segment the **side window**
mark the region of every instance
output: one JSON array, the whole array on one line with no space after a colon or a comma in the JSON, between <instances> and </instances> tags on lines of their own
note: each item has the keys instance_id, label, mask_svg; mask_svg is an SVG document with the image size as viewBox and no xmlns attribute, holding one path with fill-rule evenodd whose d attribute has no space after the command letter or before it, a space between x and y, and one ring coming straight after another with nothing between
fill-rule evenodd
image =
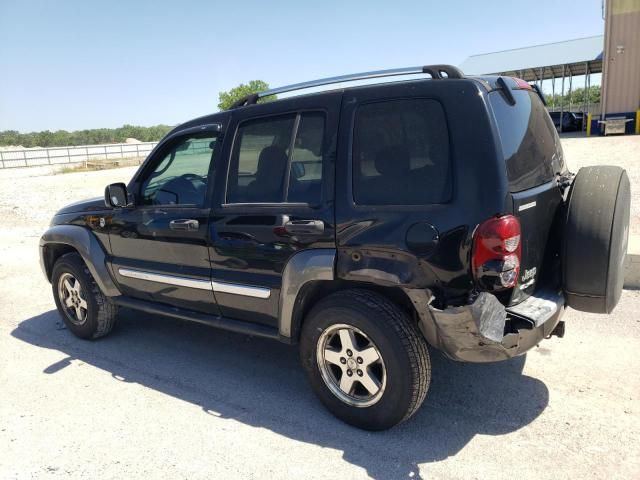
<instances>
[{"instance_id":1,"label":"side window","mask_svg":"<svg viewBox=\"0 0 640 480\"><path fill-rule=\"evenodd\" d=\"M422 205L447 202L450 198L452 189L448 133L444 112L440 103L434 100L422 99L396 100L361 105L356 111L353 138L352 164L353 172L353 193L355 203L363 205Z\"/></svg>"},{"instance_id":2,"label":"side window","mask_svg":"<svg viewBox=\"0 0 640 480\"><path fill-rule=\"evenodd\" d=\"M325 123L324 114L320 113L309 113L301 116L293 149L288 194L288 201L302 203L317 204L321 203L321 189L323 166L323 152Z\"/></svg>"},{"instance_id":3,"label":"side window","mask_svg":"<svg viewBox=\"0 0 640 480\"><path fill-rule=\"evenodd\" d=\"M157 165L142 185L142 204L147 205L203 205L207 188L209 168L213 158L213 153L216 142L216 137L187 137L180 139Z\"/></svg>"},{"instance_id":4,"label":"side window","mask_svg":"<svg viewBox=\"0 0 640 480\"><path fill-rule=\"evenodd\" d=\"M282 202L319 203L321 199L321 192L324 128L324 114L314 112L266 118L246 122L240 125L237 132L231 161L227 187L226 203L278 203ZM292 137L295 133L295 138L292 143Z\"/></svg>"}]
</instances>

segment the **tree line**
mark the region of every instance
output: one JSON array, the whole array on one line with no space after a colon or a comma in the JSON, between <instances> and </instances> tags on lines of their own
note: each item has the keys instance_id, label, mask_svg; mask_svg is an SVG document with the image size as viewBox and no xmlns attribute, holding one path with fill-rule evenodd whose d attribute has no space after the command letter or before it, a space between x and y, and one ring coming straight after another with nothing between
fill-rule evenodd
<instances>
[{"instance_id":1,"label":"tree line","mask_svg":"<svg viewBox=\"0 0 640 480\"><path fill-rule=\"evenodd\" d=\"M124 143L127 138L134 138L143 142L160 140L164 135L170 131L173 127L165 125L159 125L148 127L125 125L115 129L104 128L73 131L60 130L23 133L13 130L0 131L0 146L20 146L28 148L35 147L50 147L120 143Z\"/></svg>"},{"instance_id":2,"label":"tree line","mask_svg":"<svg viewBox=\"0 0 640 480\"><path fill-rule=\"evenodd\" d=\"M573 90L570 96L568 92L564 95L552 95L549 93L545 93L545 97L548 107L553 108L559 108L561 104L567 108L571 103L574 107L584 105L586 97L588 99L590 104L592 105L600 102L600 86L591 86L588 90L584 88L578 88Z\"/></svg>"},{"instance_id":3,"label":"tree line","mask_svg":"<svg viewBox=\"0 0 640 480\"><path fill-rule=\"evenodd\" d=\"M23 133L13 130L0 131L0 146L21 146L26 148L39 147L55 147L119 143L124 143L127 138L134 138L142 142L158 141L174 127L166 125L158 125L150 127L128 125L113 129L105 128L72 131L60 130ZM259 80L253 80L245 84L241 84L227 91L220 92L218 108L222 110L228 109L235 102L246 95L270 89L266 82ZM274 95L260 100L261 102L274 100L278 97Z\"/></svg>"}]
</instances>

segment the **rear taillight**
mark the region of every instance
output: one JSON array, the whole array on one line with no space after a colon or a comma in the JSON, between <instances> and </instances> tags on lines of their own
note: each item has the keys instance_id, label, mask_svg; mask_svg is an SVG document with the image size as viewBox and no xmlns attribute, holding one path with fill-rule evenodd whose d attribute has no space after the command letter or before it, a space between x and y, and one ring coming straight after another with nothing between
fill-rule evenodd
<instances>
[{"instance_id":1,"label":"rear taillight","mask_svg":"<svg viewBox=\"0 0 640 480\"><path fill-rule=\"evenodd\" d=\"M474 233L472 255L472 266L474 277L481 288L488 290L499 290L514 287L517 283L521 260L521 229L519 220L510 214L491 218L480 224Z\"/></svg>"},{"instance_id":2,"label":"rear taillight","mask_svg":"<svg viewBox=\"0 0 640 480\"><path fill-rule=\"evenodd\" d=\"M516 77L512 77L512 78L516 83L518 88L521 89L532 90L532 86L526 81L522 79Z\"/></svg>"}]
</instances>

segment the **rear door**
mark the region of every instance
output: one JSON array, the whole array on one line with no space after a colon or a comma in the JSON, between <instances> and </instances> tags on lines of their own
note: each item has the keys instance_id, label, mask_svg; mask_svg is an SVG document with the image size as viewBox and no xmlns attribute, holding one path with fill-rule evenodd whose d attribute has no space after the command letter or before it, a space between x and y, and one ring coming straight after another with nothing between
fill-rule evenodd
<instances>
[{"instance_id":1,"label":"rear door","mask_svg":"<svg viewBox=\"0 0 640 480\"><path fill-rule=\"evenodd\" d=\"M541 278L549 272L551 264L545 262L545 256L549 256L549 249L553 248L552 227L558 208L563 202L562 194L557 183L557 176L567 171L559 138L553 123L543 104L533 91L520 89L512 91L515 101L515 105L510 105L499 90L489 94L489 99L495 118L507 172L509 187L513 200L514 215L519 218L522 230L522 259L519 282L514 291L512 298L513 304L519 302L534 292Z\"/></svg>"},{"instance_id":2,"label":"rear door","mask_svg":"<svg viewBox=\"0 0 640 480\"><path fill-rule=\"evenodd\" d=\"M336 133L341 93L297 98L243 108L236 111L228 133L233 136L232 141L226 142L224 156L230 160L225 182L220 184L210 227L210 254L215 294L222 316L273 326L277 325L280 292L284 268L292 256L303 250L318 248L335 248L335 233L333 195L333 175L336 144Z\"/></svg>"}]
</instances>

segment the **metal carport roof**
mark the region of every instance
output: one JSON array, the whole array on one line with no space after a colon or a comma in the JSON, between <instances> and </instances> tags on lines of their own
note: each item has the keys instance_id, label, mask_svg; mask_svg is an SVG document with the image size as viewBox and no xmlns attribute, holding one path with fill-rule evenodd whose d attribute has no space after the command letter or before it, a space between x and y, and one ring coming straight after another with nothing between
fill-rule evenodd
<instances>
[{"instance_id":1,"label":"metal carport roof","mask_svg":"<svg viewBox=\"0 0 640 480\"><path fill-rule=\"evenodd\" d=\"M466 75L494 74L516 76L528 81L533 81L565 76L584 75L588 73L602 73L602 63L604 39L603 35L589 37L539 45L470 56L459 67Z\"/></svg>"}]
</instances>

